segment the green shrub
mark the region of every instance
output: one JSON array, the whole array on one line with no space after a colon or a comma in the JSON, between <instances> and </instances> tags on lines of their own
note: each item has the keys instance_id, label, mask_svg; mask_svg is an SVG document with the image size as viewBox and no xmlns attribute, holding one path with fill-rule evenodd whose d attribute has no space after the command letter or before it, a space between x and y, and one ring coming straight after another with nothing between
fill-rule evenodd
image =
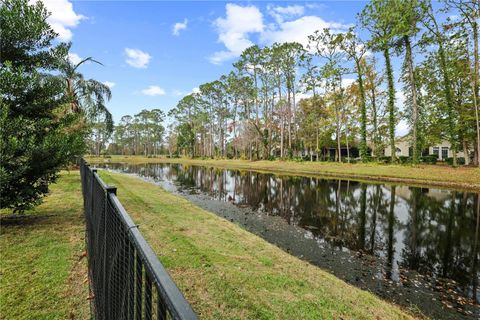
<instances>
[{"instance_id":1,"label":"green shrub","mask_svg":"<svg viewBox=\"0 0 480 320\"><path fill-rule=\"evenodd\" d=\"M457 160L457 164L460 165L465 165L465 158L463 157L458 157ZM445 162L450 165L453 165L453 157L447 157L449 158L445 159Z\"/></svg>"},{"instance_id":2,"label":"green shrub","mask_svg":"<svg viewBox=\"0 0 480 320\"><path fill-rule=\"evenodd\" d=\"M288 149L288 150L287 154L289 159L293 159L294 158L293 155L293 150L292 149Z\"/></svg>"},{"instance_id":3,"label":"green shrub","mask_svg":"<svg viewBox=\"0 0 480 320\"><path fill-rule=\"evenodd\" d=\"M383 163L390 163L391 161L391 156L380 156L377 158L378 162Z\"/></svg>"},{"instance_id":4,"label":"green shrub","mask_svg":"<svg viewBox=\"0 0 480 320\"><path fill-rule=\"evenodd\" d=\"M437 162L437 156L435 155L427 155L429 156L424 156L420 157L420 161L423 163L430 164L436 164Z\"/></svg>"},{"instance_id":5,"label":"green shrub","mask_svg":"<svg viewBox=\"0 0 480 320\"><path fill-rule=\"evenodd\" d=\"M399 163L402 164L407 164L412 162L412 158L407 156L401 156L397 159L399 159Z\"/></svg>"}]
</instances>

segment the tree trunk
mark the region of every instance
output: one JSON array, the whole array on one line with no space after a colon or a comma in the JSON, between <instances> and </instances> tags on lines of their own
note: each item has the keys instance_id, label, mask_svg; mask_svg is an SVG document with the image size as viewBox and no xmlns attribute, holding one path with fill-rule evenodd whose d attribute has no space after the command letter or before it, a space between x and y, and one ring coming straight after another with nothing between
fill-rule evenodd
<instances>
[{"instance_id":1,"label":"tree trunk","mask_svg":"<svg viewBox=\"0 0 480 320\"><path fill-rule=\"evenodd\" d=\"M255 103L256 117L255 122L258 129L259 127L259 115L258 96L258 86L256 70L256 66L254 66L254 75L255 95ZM256 135L255 142L255 146L256 158L258 161L258 155L259 157L258 151L259 147L258 146L259 141L258 140L258 135Z\"/></svg>"},{"instance_id":2,"label":"tree trunk","mask_svg":"<svg viewBox=\"0 0 480 320\"><path fill-rule=\"evenodd\" d=\"M480 150L480 128L479 109L478 105L479 99L479 76L480 70L478 40L479 37L478 32L478 24L475 19L472 25L473 29L474 47L474 96L474 103L476 120L477 146L477 150ZM478 156L476 164L480 169L480 160Z\"/></svg>"},{"instance_id":3,"label":"tree trunk","mask_svg":"<svg viewBox=\"0 0 480 320\"><path fill-rule=\"evenodd\" d=\"M393 72L391 63L389 50L388 46L386 46L383 53L385 58L386 70L388 86L388 97L389 127L389 135L391 151L391 162L396 162L395 134L396 119L395 100L395 90L394 85Z\"/></svg>"},{"instance_id":4,"label":"tree trunk","mask_svg":"<svg viewBox=\"0 0 480 320\"><path fill-rule=\"evenodd\" d=\"M288 148L290 153L291 147L291 116L292 118L291 109L291 97L290 88L288 88Z\"/></svg>"},{"instance_id":5,"label":"tree trunk","mask_svg":"<svg viewBox=\"0 0 480 320\"><path fill-rule=\"evenodd\" d=\"M100 136L98 132L97 131L96 138L96 147L95 149L97 150L95 150L97 158L100 154Z\"/></svg>"},{"instance_id":6,"label":"tree trunk","mask_svg":"<svg viewBox=\"0 0 480 320\"><path fill-rule=\"evenodd\" d=\"M210 142L210 149L211 147L210 153L210 157L213 158L214 158L215 154L215 149L214 134L215 130L213 120L211 124Z\"/></svg>"},{"instance_id":7,"label":"tree trunk","mask_svg":"<svg viewBox=\"0 0 480 320\"><path fill-rule=\"evenodd\" d=\"M470 164L470 160L468 155L469 153L468 147L468 143L467 143L466 139L462 139L463 146L463 150L465 155L465 165L469 165Z\"/></svg>"},{"instance_id":8,"label":"tree trunk","mask_svg":"<svg viewBox=\"0 0 480 320\"><path fill-rule=\"evenodd\" d=\"M359 85L360 97L361 118L360 121L361 127L360 156L364 163L367 159L367 125L366 104L365 91L363 81L363 72L360 59L356 62L357 66L358 81Z\"/></svg>"},{"instance_id":9,"label":"tree trunk","mask_svg":"<svg viewBox=\"0 0 480 320\"><path fill-rule=\"evenodd\" d=\"M440 65L443 78L444 90L445 95L446 99L447 109L448 124L449 134L449 138L452 150L453 156L453 166L456 167L457 165L457 155L458 147L454 117L454 108L450 80L447 68L446 56L444 50L442 41L439 39L437 39L439 47L439 51L438 52L440 61Z\"/></svg>"},{"instance_id":10,"label":"tree trunk","mask_svg":"<svg viewBox=\"0 0 480 320\"><path fill-rule=\"evenodd\" d=\"M448 128L449 141L451 145L453 156L453 166L455 167L457 164L457 154L458 146L457 148L456 131L454 117L454 111L453 98L450 79L447 68L447 63L445 51L443 46L445 42L444 36L440 29L438 25L435 16L430 11L428 14L430 20L433 24L433 26L425 25L434 36L436 42L438 46L438 54L440 69L442 75L443 85L443 90L445 95L447 108Z\"/></svg>"},{"instance_id":11,"label":"tree trunk","mask_svg":"<svg viewBox=\"0 0 480 320\"><path fill-rule=\"evenodd\" d=\"M282 112L281 121L281 136L280 147L281 159L285 158L284 157L284 123L283 114Z\"/></svg>"},{"instance_id":12,"label":"tree trunk","mask_svg":"<svg viewBox=\"0 0 480 320\"><path fill-rule=\"evenodd\" d=\"M345 130L346 136L346 142L347 158L347 162L350 163L350 152L349 148L348 135L348 124L346 124L346 130L345 128L346 132Z\"/></svg>"},{"instance_id":13,"label":"tree trunk","mask_svg":"<svg viewBox=\"0 0 480 320\"><path fill-rule=\"evenodd\" d=\"M480 150L480 125L479 112L478 101L475 93L473 96L474 100L475 114L476 126L477 140L476 149L479 150ZM480 168L480 160L478 156L477 157L475 164ZM465 156L466 158L470 156L466 154Z\"/></svg>"},{"instance_id":14,"label":"tree trunk","mask_svg":"<svg viewBox=\"0 0 480 320\"><path fill-rule=\"evenodd\" d=\"M237 154L236 137L236 123L237 105L237 101L235 101L234 113L233 124L233 144L232 142L234 156L235 160L237 158Z\"/></svg>"},{"instance_id":15,"label":"tree trunk","mask_svg":"<svg viewBox=\"0 0 480 320\"><path fill-rule=\"evenodd\" d=\"M378 118L376 105L376 101L375 84L373 80L372 85L372 90L371 88L372 94L372 101L373 121L373 145L372 156L374 157L378 157L377 153L379 148L378 133Z\"/></svg>"},{"instance_id":16,"label":"tree trunk","mask_svg":"<svg viewBox=\"0 0 480 320\"><path fill-rule=\"evenodd\" d=\"M339 162L342 162L341 153L341 135L340 137L341 131L341 127L339 111L338 100L336 96L336 87L335 84L333 89L334 101L335 114L336 130L337 150L337 159L335 159ZM341 79L340 81L340 86L341 84Z\"/></svg>"},{"instance_id":17,"label":"tree trunk","mask_svg":"<svg viewBox=\"0 0 480 320\"><path fill-rule=\"evenodd\" d=\"M473 162L476 163L480 162L479 151L480 150L477 144L474 144L474 155Z\"/></svg>"},{"instance_id":18,"label":"tree trunk","mask_svg":"<svg viewBox=\"0 0 480 320\"><path fill-rule=\"evenodd\" d=\"M296 99L295 88L295 84L293 80L292 83L292 88L293 86L292 93L292 106L293 112L292 110L293 126L293 138L297 139L296 138L297 136L296 117ZM291 145L290 148L292 148Z\"/></svg>"},{"instance_id":19,"label":"tree trunk","mask_svg":"<svg viewBox=\"0 0 480 320\"><path fill-rule=\"evenodd\" d=\"M336 119L337 117L336 126L337 145L337 158L338 162L342 162L341 153L341 138L340 134L341 134L339 119L338 111L336 108Z\"/></svg>"},{"instance_id":20,"label":"tree trunk","mask_svg":"<svg viewBox=\"0 0 480 320\"><path fill-rule=\"evenodd\" d=\"M415 73L413 65L413 61L411 44L409 36L404 36L404 43L406 51L406 55L405 56L408 72L412 98L412 133L413 143L412 147L413 151L412 156L413 163L416 164L419 162L418 142L418 110L417 93Z\"/></svg>"}]
</instances>

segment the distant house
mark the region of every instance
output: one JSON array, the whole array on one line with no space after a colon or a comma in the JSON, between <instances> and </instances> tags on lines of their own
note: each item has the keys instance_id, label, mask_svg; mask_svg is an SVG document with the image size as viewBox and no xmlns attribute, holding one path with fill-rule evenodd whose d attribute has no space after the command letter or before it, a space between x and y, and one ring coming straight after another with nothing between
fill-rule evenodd
<instances>
[{"instance_id":1,"label":"distant house","mask_svg":"<svg viewBox=\"0 0 480 320\"><path fill-rule=\"evenodd\" d=\"M443 140L435 144L422 151L422 156L431 155L436 155L438 160L445 160L449 158L453 157L453 153L451 149L451 144L447 140ZM400 157L402 156L407 157L412 156L412 149L409 135L405 135L405 136L397 138L395 143L396 151L396 156ZM391 156L391 147L387 146L384 151L384 156ZM457 157L464 157L464 152L457 152Z\"/></svg>"},{"instance_id":2,"label":"distant house","mask_svg":"<svg viewBox=\"0 0 480 320\"><path fill-rule=\"evenodd\" d=\"M444 201L451 197L451 195L449 191L448 190L432 188L421 188L422 194L436 200L440 201ZM405 186L397 186L395 187L396 191L396 195L403 199L408 201L412 199L412 191L411 187ZM386 185L386 188L392 190L391 186Z\"/></svg>"}]
</instances>

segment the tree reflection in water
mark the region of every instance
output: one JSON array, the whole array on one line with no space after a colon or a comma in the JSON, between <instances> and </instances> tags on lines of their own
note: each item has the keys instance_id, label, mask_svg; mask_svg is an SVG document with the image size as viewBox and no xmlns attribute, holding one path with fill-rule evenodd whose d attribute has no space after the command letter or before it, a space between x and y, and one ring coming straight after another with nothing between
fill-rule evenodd
<instances>
[{"instance_id":1,"label":"tree reflection in water","mask_svg":"<svg viewBox=\"0 0 480 320\"><path fill-rule=\"evenodd\" d=\"M480 195L465 192L361 182L319 178L277 175L246 171L231 170L174 164L154 164L143 166L128 166L128 171L157 179L172 181L184 191L205 193L217 201L231 202L239 206L245 206L264 214L282 217L286 222L310 230L314 236L327 241L333 246L367 253L384 259L384 277L398 282L401 269L415 270L438 281L451 282L461 295L479 300L478 289L479 276L478 267L480 220Z\"/></svg>"}]
</instances>

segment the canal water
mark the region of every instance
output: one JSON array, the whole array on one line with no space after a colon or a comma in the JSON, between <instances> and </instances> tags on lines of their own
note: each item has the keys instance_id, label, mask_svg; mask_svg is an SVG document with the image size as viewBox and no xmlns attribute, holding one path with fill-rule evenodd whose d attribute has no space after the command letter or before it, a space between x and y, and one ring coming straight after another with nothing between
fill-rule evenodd
<instances>
[{"instance_id":1,"label":"canal water","mask_svg":"<svg viewBox=\"0 0 480 320\"><path fill-rule=\"evenodd\" d=\"M235 223L281 248L287 252L322 268L351 284L374 293L383 298L435 319L480 319L479 265L480 237L479 194L467 192L434 188L423 188L382 183L283 175L176 164L147 164L139 165L107 164L106 169L134 174L160 185L167 190L181 195L199 206Z\"/></svg>"}]
</instances>

